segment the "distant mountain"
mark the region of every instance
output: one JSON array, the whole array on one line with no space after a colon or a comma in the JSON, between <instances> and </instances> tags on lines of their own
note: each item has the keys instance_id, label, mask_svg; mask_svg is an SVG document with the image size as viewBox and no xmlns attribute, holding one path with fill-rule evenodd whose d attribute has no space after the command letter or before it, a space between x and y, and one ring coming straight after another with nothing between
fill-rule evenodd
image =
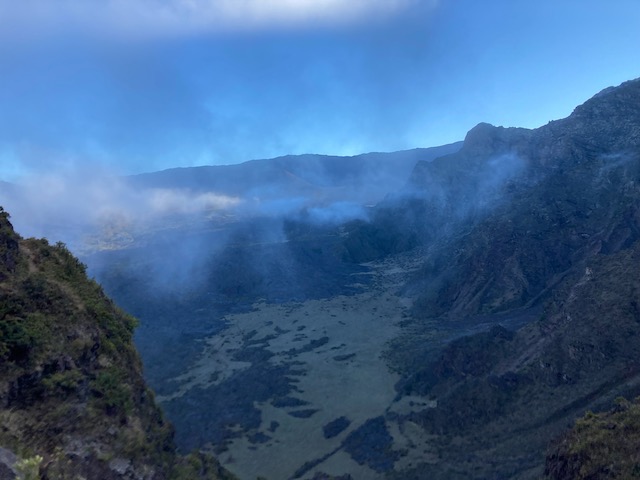
<instances>
[{"instance_id":1,"label":"distant mountain","mask_svg":"<svg viewBox=\"0 0 640 480\"><path fill-rule=\"evenodd\" d=\"M76 171L59 173L53 172L48 176L28 178L24 184L0 183L0 203L13 213L17 226L27 235L61 239L77 252L128 248L154 242L154 235L162 235L170 230L190 232L226 228L230 225L249 218L266 217L282 219L310 214L319 223L335 223L354 218L366 218L369 208L403 185L418 161L430 161L438 156L456 151L463 145L459 142L450 145L390 153L373 153L349 157L314 155L289 156L265 160L257 160L235 165L180 168L127 177Z\"/></svg>"},{"instance_id":2,"label":"distant mountain","mask_svg":"<svg viewBox=\"0 0 640 480\"><path fill-rule=\"evenodd\" d=\"M177 168L129 177L132 184L139 188L186 189L197 192L213 192L230 196L271 198L289 198L301 195L322 200L352 201L362 203L376 203L389 193L402 188L417 162L422 161L428 162L440 156L455 152L463 145L461 141L452 144L430 148L421 148L390 153L370 153L348 157L320 155L292 155L265 160L257 160L231 165Z\"/></svg>"}]
</instances>

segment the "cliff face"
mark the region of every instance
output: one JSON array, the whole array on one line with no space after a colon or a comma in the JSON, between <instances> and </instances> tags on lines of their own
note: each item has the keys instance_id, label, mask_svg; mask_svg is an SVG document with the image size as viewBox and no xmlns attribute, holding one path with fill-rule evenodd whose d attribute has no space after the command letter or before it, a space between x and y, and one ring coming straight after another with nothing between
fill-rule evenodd
<instances>
[{"instance_id":1,"label":"cliff face","mask_svg":"<svg viewBox=\"0 0 640 480\"><path fill-rule=\"evenodd\" d=\"M595 254L611 254L628 247L640 237L640 185L640 81L636 80L603 92L576 109L570 117L532 131L481 126L469 133L470 139L459 154L441 160L449 172L455 165L469 163L475 165L456 174L455 187L446 190L452 197L448 205L462 205L475 212L484 199L491 207L463 222L443 222L431 228L442 229L443 224L452 231L438 247L445 255L432 256L437 259L448 258L444 266L435 260L427 264L423 272L424 285L437 285L426 289L417 303L423 317L446 313L451 317L494 312L522 306L544 294L567 272ZM465 172L479 169L486 173L471 174L474 179L488 174L494 161L504 158L504 166L498 166L503 179L493 184L493 190L474 188ZM414 172L414 182L425 185L423 178L442 178L430 165L423 165Z\"/></svg>"},{"instance_id":2,"label":"cliff face","mask_svg":"<svg viewBox=\"0 0 640 480\"><path fill-rule=\"evenodd\" d=\"M372 224L355 226L345 241L346 257L360 261L422 245L427 249L426 262L410 291L417 296L416 314L427 319L444 315L454 319L477 314L487 314L524 306L542 296L571 269L593 254L609 254L630 246L640 235L640 185L640 79L604 91L575 109L571 116L534 130L496 127L482 123L469 132L460 151L429 162L418 162L405 189L379 205Z\"/></svg>"},{"instance_id":3,"label":"cliff face","mask_svg":"<svg viewBox=\"0 0 640 480\"><path fill-rule=\"evenodd\" d=\"M637 341L640 330L640 102L639 79L599 93L568 117L535 130L505 129L482 124L470 132L460 152L417 167L406 191L417 191L410 203L399 197L404 212L390 199L381 218L410 218L395 235L412 235L425 251L424 265L404 290L414 298L415 332L396 344L389 354L406 376L399 391L437 399L437 406L406 418L436 436L446 462L417 468L404 478L420 478L427 470L432 478L489 478L534 477L540 474L547 442L587 409L604 409L618 396L634 397L640 393L640 352ZM442 325L469 326L469 334L435 352L420 346L432 329ZM501 176L487 176L495 162L504 162ZM479 333L482 323L505 325ZM500 181L483 182L482 176ZM411 359L402 352L413 351Z\"/></svg>"},{"instance_id":4,"label":"cliff face","mask_svg":"<svg viewBox=\"0 0 640 480\"><path fill-rule=\"evenodd\" d=\"M98 284L87 278L84 266L61 244L51 246L45 240L23 239L14 232L7 213L0 209L0 445L5 473L9 479L18 467L36 469L42 478L158 479L181 478L226 478L213 460L197 455L186 462L177 456L173 440L173 429L164 419L142 377L140 360L132 342L132 331L137 323L105 296Z\"/></svg>"}]
</instances>

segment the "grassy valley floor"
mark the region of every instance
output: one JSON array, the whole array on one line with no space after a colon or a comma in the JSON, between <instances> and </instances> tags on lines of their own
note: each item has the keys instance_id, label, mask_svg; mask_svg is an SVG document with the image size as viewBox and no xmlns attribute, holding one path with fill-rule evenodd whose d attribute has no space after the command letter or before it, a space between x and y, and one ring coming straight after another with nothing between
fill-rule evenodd
<instances>
[{"instance_id":1,"label":"grassy valley floor","mask_svg":"<svg viewBox=\"0 0 640 480\"><path fill-rule=\"evenodd\" d=\"M317 471L333 474L351 473L355 478L382 478L396 455L390 452L379 452L381 446L387 448L389 429L372 421L383 417L393 404L396 394L394 386L400 377L389 369L381 355L387 342L400 334L400 324L411 304L395 292L412 269L416 267L417 258L406 256L402 262L371 263L369 272L353 275L353 283L358 285L361 275L373 275L373 281L364 293L318 300L280 304L257 303L251 312L226 316L228 329L208 339L203 355L187 372L175 379L178 387L173 393L160 397L159 401L170 407L172 400L204 390L216 396L216 387L253 368L259 360L283 368L292 390L284 396L253 402L260 413L260 421L256 428L236 427L237 433L225 445L226 451L220 455L221 462L243 479L253 479L260 475L270 479L309 478ZM368 447L369 452L359 452L358 436L365 432L362 427L379 429L381 444Z\"/></svg>"}]
</instances>

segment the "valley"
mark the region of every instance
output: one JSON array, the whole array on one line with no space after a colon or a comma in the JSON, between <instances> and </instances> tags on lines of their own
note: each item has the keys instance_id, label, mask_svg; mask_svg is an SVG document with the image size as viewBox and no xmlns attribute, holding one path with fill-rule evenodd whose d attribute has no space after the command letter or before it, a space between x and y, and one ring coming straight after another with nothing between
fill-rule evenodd
<instances>
[{"instance_id":1,"label":"valley","mask_svg":"<svg viewBox=\"0 0 640 480\"><path fill-rule=\"evenodd\" d=\"M640 79L604 91L576 108L570 116L533 130L480 124L469 131L463 144L399 153L398 160L416 163L400 189L384 192L385 184L367 190L366 158L392 162L395 154L343 158L314 156L290 157L252 165L270 178L246 175L252 167L168 171L135 179L138 198L170 200L184 208L110 217L102 231L77 221L86 241L81 259L108 295L140 321L133 337L143 360L145 378L176 431L167 433L180 452L207 451L242 480L340 478L393 480L536 479L543 475L549 444L586 412L608 410L617 397L632 398L640 394L640 90ZM219 172L241 182L222 196L206 189ZM575 462L567 451L559 448L556 461ZM311 164L313 176L301 176ZM547 462L548 472L562 469ZM243 197L221 206L218 201ZM98 373L105 365L90 363ZM15 267L9 257L6 271Z\"/></svg>"},{"instance_id":2,"label":"valley","mask_svg":"<svg viewBox=\"0 0 640 480\"><path fill-rule=\"evenodd\" d=\"M260 426L243 431L241 436L230 440L224 453L218 454L224 464L242 478L253 478L261 475L267 478L309 478L317 471L333 474L349 473L356 478L380 478L382 474L354 460L342 445L345 439L370 419L380 417L392 403L396 394L394 385L400 377L390 372L381 355L387 341L397 335L404 310L403 299L393 294L387 273L377 266L372 268L373 282L366 292L353 295L272 305L256 304L251 312L225 316L228 329L207 340L202 360L182 375L183 383L176 394L184 394L186 389L199 388L215 395L215 385L256 365L252 360L286 368L285 377L292 390L285 396L279 396L254 404L261 414ZM341 418L345 424L344 428L329 435L327 425L340 423ZM277 384L281 380L266 377L261 382ZM172 395L159 399L161 403L170 403ZM245 389L250 398L255 385ZM246 358L246 362L236 362L234 358ZM306 472L304 466L318 464ZM368 455L375 457L375 446Z\"/></svg>"},{"instance_id":3,"label":"valley","mask_svg":"<svg viewBox=\"0 0 640 480\"><path fill-rule=\"evenodd\" d=\"M136 339L145 359L147 377L176 428L181 449L206 448L241 478L311 478L318 473L389 479L538 478L542 473L546 445L587 409L604 409L619 395L630 397L638 393L634 313L623 305L637 302L637 215L637 110L629 104L638 100L640 82L634 81L595 97L577 108L572 116L532 131L480 124L469 132L461 149L431 161L418 162L404 188L388 195L362 218L344 222L314 223L309 215L258 217L225 225L213 235L200 230L169 232L145 246L143 256L130 250L97 253L108 267L98 275L108 292L142 321ZM616 329L606 331L606 318L597 312L615 312ZM610 117L625 118L623 130L610 130ZM170 278L157 266L170 265Z\"/></svg>"},{"instance_id":4,"label":"valley","mask_svg":"<svg viewBox=\"0 0 640 480\"><path fill-rule=\"evenodd\" d=\"M355 293L277 303L259 300L244 312L224 315L221 319L225 326L214 335L194 340L201 348L200 353L175 377L163 379L164 387L158 401L179 426L178 439L181 445L199 445L215 454L224 466L240 478L309 479L317 474L350 475L354 478L382 479L396 471L407 470L426 463L439 464L437 435L425 432L411 417L438 405L438 398L407 394L396 389L403 377L391 367L388 356L390 350L405 339L420 336L419 354L434 357L453 339L489 330L499 324L514 329L531 320L533 315L495 315L451 325L435 322L417 325L411 318L412 300L400 292L424 261L424 250L417 249L361 265L364 270L345 277Z\"/></svg>"},{"instance_id":5,"label":"valley","mask_svg":"<svg viewBox=\"0 0 640 480\"><path fill-rule=\"evenodd\" d=\"M541 2L412 0L64 0L0 1L0 480L628 480L640 474L640 1Z\"/></svg>"}]
</instances>

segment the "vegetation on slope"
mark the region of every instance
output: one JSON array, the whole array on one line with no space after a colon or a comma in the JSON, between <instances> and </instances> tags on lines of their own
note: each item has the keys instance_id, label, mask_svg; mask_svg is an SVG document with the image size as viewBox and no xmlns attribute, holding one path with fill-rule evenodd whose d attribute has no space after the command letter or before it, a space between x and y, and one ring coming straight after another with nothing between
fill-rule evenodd
<instances>
[{"instance_id":1,"label":"vegetation on slope","mask_svg":"<svg viewBox=\"0 0 640 480\"><path fill-rule=\"evenodd\" d=\"M557 480L573 480L624 479L640 477L640 399L636 398L633 402L619 397L614 408L607 412L596 414L588 412L581 418L577 420L573 428L556 441L546 460L545 477Z\"/></svg>"},{"instance_id":2,"label":"vegetation on slope","mask_svg":"<svg viewBox=\"0 0 640 480\"><path fill-rule=\"evenodd\" d=\"M154 401L154 397L143 381L141 362L131 340L136 321L117 307L104 293L96 282L87 278L84 266L61 244L50 246L46 240L23 239L14 232L7 213L0 209L0 446L24 459L41 459L37 464L39 475L48 478L100 478L106 480L124 478L162 479L175 478L228 478L214 460L197 454L183 460L177 456L173 440L173 430Z\"/></svg>"}]
</instances>

